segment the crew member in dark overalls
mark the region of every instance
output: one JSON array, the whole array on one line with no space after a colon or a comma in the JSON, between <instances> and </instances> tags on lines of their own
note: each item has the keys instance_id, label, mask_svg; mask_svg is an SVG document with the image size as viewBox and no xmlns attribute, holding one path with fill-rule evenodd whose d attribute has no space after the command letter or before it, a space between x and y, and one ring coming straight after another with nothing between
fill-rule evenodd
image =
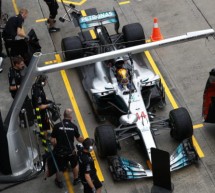
<instances>
[{"instance_id":1,"label":"crew member in dark overalls","mask_svg":"<svg viewBox=\"0 0 215 193\"><path fill-rule=\"evenodd\" d=\"M80 172L80 176L82 183L84 187L84 193L101 193L102 188L102 184L98 178L95 167L93 158L91 156L90 152L93 150L94 140L89 138L86 138L83 142L83 148L78 151L78 155Z\"/></svg>"},{"instance_id":2,"label":"crew member in dark overalls","mask_svg":"<svg viewBox=\"0 0 215 193\"><path fill-rule=\"evenodd\" d=\"M55 26L56 20L55 20L57 13L58 15L58 10L59 6L57 1L55 0L44 0L48 6L50 14L49 13L49 17L47 21L47 22L49 25L49 32L51 33L60 31L60 28L56 28Z\"/></svg>"},{"instance_id":3,"label":"crew member in dark overalls","mask_svg":"<svg viewBox=\"0 0 215 193\"><path fill-rule=\"evenodd\" d=\"M50 128L50 124L48 118L47 112L46 111L47 109L52 107L54 105L49 101L47 100L46 95L43 88L46 85L48 76L44 75L39 75L41 76L38 76L35 83L33 84L32 89L32 102L34 109L35 107L37 117L40 117L40 121L41 121L39 124L40 131L45 133L45 137L47 137L47 130L51 129Z\"/></svg>"},{"instance_id":4,"label":"crew member in dark overalls","mask_svg":"<svg viewBox=\"0 0 215 193\"><path fill-rule=\"evenodd\" d=\"M13 62L13 66L9 68L8 76L9 82L9 90L11 94L12 98L15 98L15 96L21 84L22 78L24 77L24 73L21 72L24 70L25 66L24 59L21 57L14 57Z\"/></svg>"},{"instance_id":5,"label":"crew member in dark overalls","mask_svg":"<svg viewBox=\"0 0 215 193\"><path fill-rule=\"evenodd\" d=\"M73 171L73 176L74 180L73 181L73 185L75 185L80 182L80 180L78 176L79 171L78 160L74 145L74 139L76 138L77 141L81 143L85 140L84 139L80 134L78 128L72 121L72 109L68 108L64 111L64 117L63 121L56 124L51 135L51 142L54 147L54 151L60 171L65 171L68 167L68 162L70 162L70 165ZM60 173L57 173L56 177L55 182L58 187L62 188L62 182L60 177Z\"/></svg>"},{"instance_id":6,"label":"crew member in dark overalls","mask_svg":"<svg viewBox=\"0 0 215 193\"><path fill-rule=\"evenodd\" d=\"M16 56L21 55L24 59L26 58L25 56L28 51L28 48L26 43L24 39L25 37L27 40L27 37L23 29L23 24L28 15L28 10L26 9L20 9L19 14L16 16L10 17L6 24L6 25L3 31L3 38L5 42L5 45L8 56ZM18 41L18 38L22 38L20 39Z\"/></svg>"}]
</instances>

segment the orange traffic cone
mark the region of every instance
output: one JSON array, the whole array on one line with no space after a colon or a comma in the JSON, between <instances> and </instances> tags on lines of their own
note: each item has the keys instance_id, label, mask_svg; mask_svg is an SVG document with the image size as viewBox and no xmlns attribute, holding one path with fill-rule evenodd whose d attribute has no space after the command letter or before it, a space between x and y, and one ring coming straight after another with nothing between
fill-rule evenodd
<instances>
[{"instance_id":1,"label":"orange traffic cone","mask_svg":"<svg viewBox=\"0 0 215 193\"><path fill-rule=\"evenodd\" d=\"M156 18L154 18L154 26L152 31L152 35L150 37L153 42L156 41L158 41L164 39L162 33L161 35L160 28L158 26L158 19Z\"/></svg>"}]
</instances>

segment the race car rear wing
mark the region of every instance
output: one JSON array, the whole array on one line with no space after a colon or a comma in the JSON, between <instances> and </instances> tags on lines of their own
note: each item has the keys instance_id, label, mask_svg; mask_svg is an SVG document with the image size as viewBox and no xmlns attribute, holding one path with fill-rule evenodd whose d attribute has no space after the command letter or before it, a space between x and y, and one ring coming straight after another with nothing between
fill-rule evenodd
<instances>
[{"instance_id":1,"label":"race car rear wing","mask_svg":"<svg viewBox=\"0 0 215 193\"><path fill-rule=\"evenodd\" d=\"M103 25L114 23L119 23L117 14L115 10L112 11L108 11L99 13L96 15L83 16L82 18L82 15L79 19L79 24L81 28L81 29L85 29L98 26Z\"/></svg>"}]
</instances>

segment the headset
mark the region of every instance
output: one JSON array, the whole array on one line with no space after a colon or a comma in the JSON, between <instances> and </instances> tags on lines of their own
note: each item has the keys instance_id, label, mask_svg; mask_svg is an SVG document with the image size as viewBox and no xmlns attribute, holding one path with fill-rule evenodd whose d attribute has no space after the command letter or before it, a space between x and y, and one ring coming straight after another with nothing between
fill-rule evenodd
<instances>
[{"instance_id":1,"label":"headset","mask_svg":"<svg viewBox=\"0 0 215 193\"><path fill-rule=\"evenodd\" d=\"M83 141L83 145L84 149L88 150L89 152L93 151L93 146L95 142L94 139L88 138L87 138Z\"/></svg>"}]
</instances>

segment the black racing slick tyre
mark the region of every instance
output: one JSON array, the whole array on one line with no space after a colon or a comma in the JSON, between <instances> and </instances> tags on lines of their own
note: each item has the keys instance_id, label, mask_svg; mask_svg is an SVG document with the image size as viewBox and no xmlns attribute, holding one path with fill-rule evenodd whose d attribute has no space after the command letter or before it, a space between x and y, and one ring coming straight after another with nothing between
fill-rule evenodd
<instances>
[{"instance_id":1,"label":"black racing slick tyre","mask_svg":"<svg viewBox=\"0 0 215 193\"><path fill-rule=\"evenodd\" d=\"M67 37L62 39L61 45L64 57L65 60L67 61L76 59L81 58L84 56L84 53L82 44L80 38L77 36L73 36L75 37Z\"/></svg>"},{"instance_id":2,"label":"black racing slick tyre","mask_svg":"<svg viewBox=\"0 0 215 193\"><path fill-rule=\"evenodd\" d=\"M123 26L122 30L124 38L124 40L126 43L126 47L129 47L138 45L145 44L145 36L143 28L140 23L132 23L134 24L130 24Z\"/></svg>"},{"instance_id":3,"label":"black racing slick tyre","mask_svg":"<svg viewBox=\"0 0 215 193\"><path fill-rule=\"evenodd\" d=\"M104 158L108 156L113 156L117 154L117 144L115 135L113 126L109 125L103 125L96 127L95 132L95 141L97 150L99 157Z\"/></svg>"},{"instance_id":4,"label":"black racing slick tyre","mask_svg":"<svg viewBox=\"0 0 215 193\"><path fill-rule=\"evenodd\" d=\"M180 108L170 111L169 116L171 130L170 133L172 137L178 141L183 141L184 139L192 137L193 133L193 127L191 118L186 108L180 107Z\"/></svg>"}]
</instances>

